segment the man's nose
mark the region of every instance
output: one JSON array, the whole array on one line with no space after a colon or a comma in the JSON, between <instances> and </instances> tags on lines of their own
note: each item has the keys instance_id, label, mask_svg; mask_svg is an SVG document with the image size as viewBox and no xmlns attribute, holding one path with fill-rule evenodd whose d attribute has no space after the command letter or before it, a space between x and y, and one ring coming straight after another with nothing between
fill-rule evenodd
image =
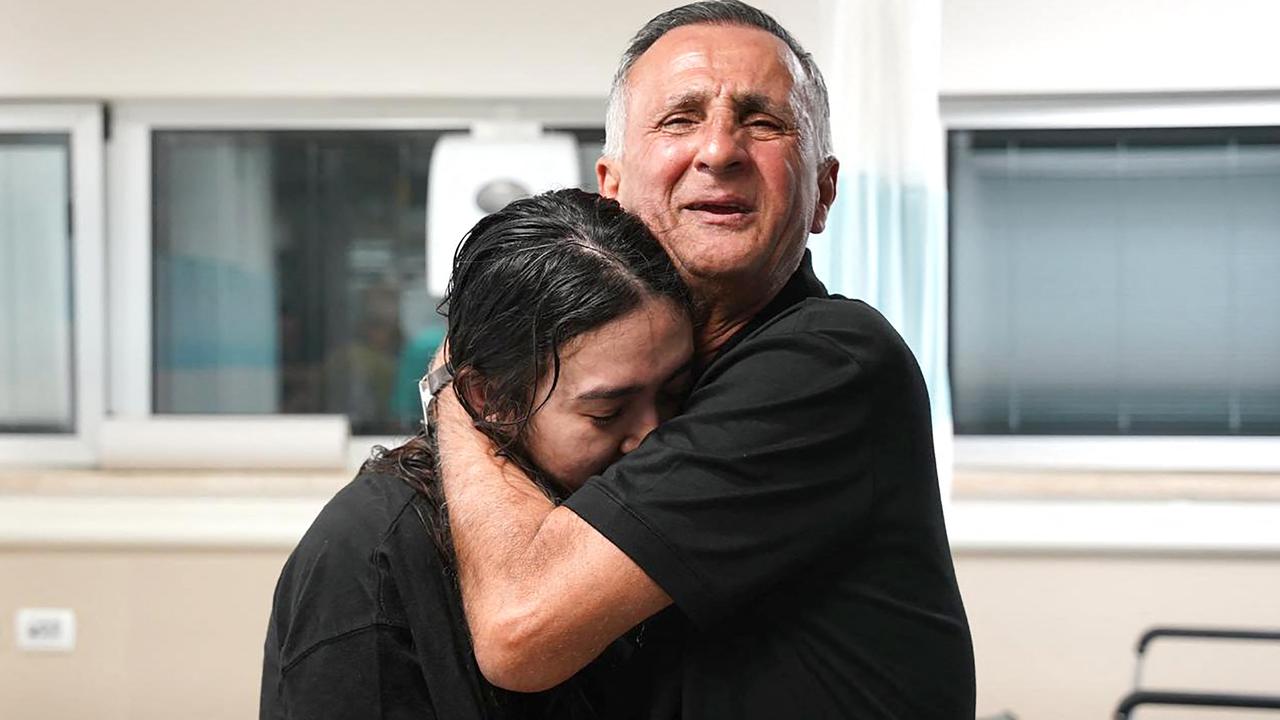
<instances>
[{"instance_id":1,"label":"man's nose","mask_svg":"<svg viewBox=\"0 0 1280 720\"><path fill-rule=\"evenodd\" d=\"M742 144L743 136L740 132L735 119L727 117L715 117L705 124L698 138L699 145L695 159L695 166L698 170L714 174L723 174L739 169L743 164L746 157L746 151Z\"/></svg>"},{"instance_id":2,"label":"man's nose","mask_svg":"<svg viewBox=\"0 0 1280 720\"><path fill-rule=\"evenodd\" d=\"M620 446L621 454L627 454L633 450L658 426L660 419L657 407L653 407L637 414L635 421L629 429Z\"/></svg>"}]
</instances>

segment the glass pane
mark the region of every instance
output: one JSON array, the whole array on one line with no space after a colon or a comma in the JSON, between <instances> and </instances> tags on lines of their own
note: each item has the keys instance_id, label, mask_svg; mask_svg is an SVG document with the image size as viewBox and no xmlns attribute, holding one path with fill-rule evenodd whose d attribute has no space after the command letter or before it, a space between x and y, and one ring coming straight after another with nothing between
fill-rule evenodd
<instances>
[{"instance_id":1,"label":"glass pane","mask_svg":"<svg viewBox=\"0 0 1280 720\"><path fill-rule=\"evenodd\" d=\"M46 432L68 433L74 430L72 355L70 185L70 140L67 134L0 134L0 432Z\"/></svg>"},{"instance_id":2,"label":"glass pane","mask_svg":"<svg viewBox=\"0 0 1280 720\"><path fill-rule=\"evenodd\" d=\"M348 415L355 435L411 433L421 412L415 384L444 335L444 321L435 311L440 300L426 291L427 192L432 151L442 132L431 131L160 131L153 135L154 351L154 408L156 413L338 413ZM584 145L598 141L599 130L574 131Z\"/></svg>"},{"instance_id":3,"label":"glass pane","mask_svg":"<svg viewBox=\"0 0 1280 720\"><path fill-rule=\"evenodd\" d=\"M1209 435L1280 435L1280 254L1280 128L1217 128L1185 130L990 131L952 134L952 378L957 432L972 434Z\"/></svg>"},{"instance_id":4,"label":"glass pane","mask_svg":"<svg viewBox=\"0 0 1280 720\"><path fill-rule=\"evenodd\" d=\"M573 134L576 138L578 145L578 162L582 189L592 192L599 192L599 188L596 173L596 164L603 152L604 147L605 135L603 128L584 129L578 128L546 128L550 132L560 132Z\"/></svg>"}]
</instances>

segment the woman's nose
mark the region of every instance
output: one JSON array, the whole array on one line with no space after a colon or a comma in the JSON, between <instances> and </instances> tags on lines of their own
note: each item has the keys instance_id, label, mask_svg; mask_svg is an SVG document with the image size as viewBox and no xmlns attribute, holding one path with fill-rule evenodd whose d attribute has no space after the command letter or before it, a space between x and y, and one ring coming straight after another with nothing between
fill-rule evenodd
<instances>
[{"instance_id":1,"label":"woman's nose","mask_svg":"<svg viewBox=\"0 0 1280 720\"><path fill-rule=\"evenodd\" d=\"M657 406L648 408L638 414L635 421L629 429L620 446L621 453L626 454L635 449L658 425L660 420Z\"/></svg>"}]
</instances>

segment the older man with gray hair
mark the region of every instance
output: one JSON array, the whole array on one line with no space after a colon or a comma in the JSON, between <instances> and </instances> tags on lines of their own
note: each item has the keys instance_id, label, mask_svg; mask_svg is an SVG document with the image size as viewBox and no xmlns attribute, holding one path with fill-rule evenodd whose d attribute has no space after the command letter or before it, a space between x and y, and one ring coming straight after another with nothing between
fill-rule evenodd
<instances>
[{"instance_id":1,"label":"older man with gray hair","mask_svg":"<svg viewBox=\"0 0 1280 720\"><path fill-rule=\"evenodd\" d=\"M676 610L662 615L679 625L666 695L654 698L653 716L695 718L973 718L974 682L971 641L943 525L926 391L912 353L885 320L866 304L829 295L813 274L805 247L808 234L822 231L835 196L839 164L832 155L826 87L810 55L771 16L733 0L695 3L660 14L641 29L623 56L610 97L607 149L597 166L601 191L644 219L671 256L697 299L699 377L683 412L558 507L534 491L517 469L501 461L447 392L440 406L439 436L444 486L459 559L460 582L479 666L494 684L518 691L548 688L582 668L609 643L673 603Z\"/></svg>"}]
</instances>

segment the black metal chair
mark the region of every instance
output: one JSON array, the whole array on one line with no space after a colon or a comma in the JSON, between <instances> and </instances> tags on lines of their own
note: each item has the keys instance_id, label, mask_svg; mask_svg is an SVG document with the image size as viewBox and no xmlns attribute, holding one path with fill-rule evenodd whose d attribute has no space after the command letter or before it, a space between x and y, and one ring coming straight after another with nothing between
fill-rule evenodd
<instances>
[{"instance_id":1,"label":"black metal chair","mask_svg":"<svg viewBox=\"0 0 1280 720\"><path fill-rule=\"evenodd\" d=\"M1213 692L1162 691L1141 689L1142 667L1146 651L1153 640L1163 637L1265 641L1280 641L1280 631L1227 628L1155 627L1143 633L1137 645L1134 684L1134 690L1122 699L1115 713L1116 720L1128 720L1136 707L1150 705L1280 710L1280 695L1268 695Z\"/></svg>"}]
</instances>

